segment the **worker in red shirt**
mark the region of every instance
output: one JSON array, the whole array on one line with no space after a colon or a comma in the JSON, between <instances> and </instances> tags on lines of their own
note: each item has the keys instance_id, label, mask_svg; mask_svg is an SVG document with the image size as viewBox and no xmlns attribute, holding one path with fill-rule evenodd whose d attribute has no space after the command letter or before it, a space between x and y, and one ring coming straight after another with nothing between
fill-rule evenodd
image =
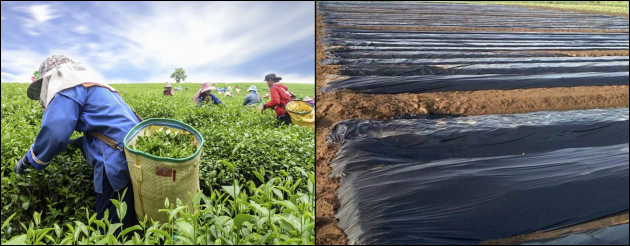
<instances>
[{"instance_id":1,"label":"worker in red shirt","mask_svg":"<svg viewBox=\"0 0 630 246\"><path fill-rule=\"evenodd\" d=\"M274 108L276 113L277 120L284 124L288 125L292 124L290 115L286 112L284 108L287 102L291 101L291 94L286 86L279 81L283 79L280 77L278 77L273 73L266 75L264 80L270 88L270 93L271 101L268 103L263 105L261 109L261 113L264 113L264 110L268 108Z\"/></svg>"}]
</instances>

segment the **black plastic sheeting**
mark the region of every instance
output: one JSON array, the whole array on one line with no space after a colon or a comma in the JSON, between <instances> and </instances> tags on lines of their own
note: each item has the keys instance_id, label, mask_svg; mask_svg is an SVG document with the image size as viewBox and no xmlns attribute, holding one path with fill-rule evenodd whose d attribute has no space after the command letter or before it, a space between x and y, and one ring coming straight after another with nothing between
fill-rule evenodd
<instances>
[{"instance_id":1,"label":"black plastic sheeting","mask_svg":"<svg viewBox=\"0 0 630 246\"><path fill-rule=\"evenodd\" d=\"M402 58L407 59L427 59L450 58L478 58L501 57L570 57L567 55L548 53L534 52L530 53L514 51L510 52L461 52L439 51L426 52L416 51L348 51L346 52L337 52L331 55L337 59L348 59L369 58L392 59L398 59Z\"/></svg>"},{"instance_id":2,"label":"black plastic sheeting","mask_svg":"<svg viewBox=\"0 0 630 246\"><path fill-rule=\"evenodd\" d=\"M463 75L486 74L521 74L526 75L531 74L554 73L569 73L592 72L621 72L630 70L628 61L624 62L600 62L590 63L586 62L578 63L528 63L476 65L375 65L359 65L341 66L340 74L344 76L408 76L431 75Z\"/></svg>"},{"instance_id":3,"label":"black plastic sheeting","mask_svg":"<svg viewBox=\"0 0 630 246\"><path fill-rule=\"evenodd\" d=\"M339 75L350 77L345 79L328 83L321 91L326 92L347 89L362 93L383 93L383 94L518 89L589 86L628 85L628 56L605 56L629 49L628 19L594 14L571 13L563 11L532 9L512 6L439 3L359 3L319 2L319 9L324 21L332 28L324 30L323 44L327 47L327 59L322 60L320 64L340 66ZM515 32L502 32L494 30L480 31L456 29L414 31L402 30L382 30L360 29L365 25L384 26L454 27L482 27L513 28ZM594 29L614 31L616 33L590 33L579 29ZM590 52L593 57L573 57L572 52L580 52L580 56ZM539 30L518 31L519 27ZM576 29L574 32L565 32L569 29Z\"/></svg>"},{"instance_id":4,"label":"black plastic sheeting","mask_svg":"<svg viewBox=\"0 0 630 246\"><path fill-rule=\"evenodd\" d=\"M455 31L451 32L445 31L418 31L396 30L380 30L358 29L325 29L326 37L323 41L330 41L339 40L340 38L354 40L367 40L391 39L402 40L406 39L417 40L421 39L434 40L475 40L498 41L593 41L628 41L628 33L563 33L533 32L489 32L467 31Z\"/></svg>"},{"instance_id":5,"label":"black plastic sheeting","mask_svg":"<svg viewBox=\"0 0 630 246\"><path fill-rule=\"evenodd\" d=\"M339 45L348 46L359 46L382 47L555 47L598 47L624 49L628 48L628 41L541 41L500 41L492 42L476 40L451 40L447 41L443 40L379 40L361 41L347 40L330 42L326 46L335 46Z\"/></svg>"},{"instance_id":6,"label":"black plastic sheeting","mask_svg":"<svg viewBox=\"0 0 630 246\"><path fill-rule=\"evenodd\" d=\"M351 77L343 80L331 82L325 87L321 89L322 92L327 93L342 89L346 89L362 93L375 93L384 94L407 93L438 92L461 91L496 90L507 90L537 88L592 86L629 85L629 72L613 72L609 73L593 72L587 73L562 73L527 75L499 74L471 75L439 75L417 76L373 76Z\"/></svg>"},{"instance_id":7,"label":"black plastic sheeting","mask_svg":"<svg viewBox=\"0 0 630 246\"><path fill-rule=\"evenodd\" d=\"M569 51L592 50L623 50L623 48L615 47L380 47L358 46L354 46L350 47L345 47L338 50L338 52L351 51L442 51L447 50L455 52L476 52L499 51L517 51L521 50L526 51L540 51L538 50L546 51L550 50L554 51L556 50Z\"/></svg>"},{"instance_id":8,"label":"black plastic sheeting","mask_svg":"<svg viewBox=\"0 0 630 246\"><path fill-rule=\"evenodd\" d=\"M628 224L620 225L612 226L597 230L581 233L575 233L561 237L552 239L529 242L520 245L629 245L629 229Z\"/></svg>"},{"instance_id":9,"label":"black plastic sheeting","mask_svg":"<svg viewBox=\"0 0 630 246\"><path fill-rule=\"evenodd\" d=\"M627 24L622 23L614 24L610 26L602 25L569 25L571 24L557 25L552 24L546 25L542 25L534 23L530 24L521 23L513 25L507 24L475 24L465 25L454 23L433 23L419 22L389 21L370 21L358 22L355 20L350 21L325 21L326 24L353 27L369 26L406 27L424 27L447 28L459 27L490 28L515 28L550 29L573 29L577 30L586 29L610 29L627 30ZM387 18L385 17L375 17L378 18Z\"/></svg>"},{"instance_id":10,"label":"black plastic sheeting","mask_svg":"<svg viewBox=\"0 0 630 246\"><path fill-rule=\"evenodd\" d=\"M340 227L345 231L350 243L363 244L476 244L482 241L507 238L539 231L553 230L627 212L629 187L628 166L629 157L628 132L628 108L621 109L556 112L541 112L526 114L481 116L434 120L398 120L386 122L355 120L342 122L333 128L328 141L343 143L332 164L334 177L342 177L338 193L341 205L337 215Z\"/></svg>"},{"instance_id":11,"label":"black plastic sheeting","mask_svg":"<svg viewBox=\"0 0 630 246\"><path fill-rule=\"evenodd\" d=\"M412 120L377 121L356 119L342 121L336 124L327 138L327 143L343 143L340 154L333 162L352 163L351 165L336 166L333 175L338 176L342 173L371 168L375 165L391 163L378 157L386 156L391 157L392 163L397 163L403 158L409 161L433 161L453 156L469 158L475 158L547 151L566 148L590 147L628 143L628 108L621 109L593 110L558 112L539 112L524 114L477 116L435 120L422 119ZM353 151L345 151L346 147ZM372 153L366 157L364 153ZM361 164L354 164L355 160Z\"/></svg>"},{"instance_id":12,"label":"black plastic sheeting","mask_svg":"<svg viewBox=\"0 0 630 246\"><path fill-rule=\"evenodd\" d=\"M392 64L407 64L430 65L469 64L498 64L521 63L565 63L588 62L608 62L617 61L626 62L628 65L629 57L627 56L608 56L604 57L533 57L511 58L460 58L438 59L404 59L400 58L394 59L373 59L369 58L353 59L327 59L322 61L321 64L328 65L369 65Z\"/></svg>"},{"instance_id":13,"label":"black plastic sheeting","mask_svg":"<svg viewBox=\"0 0 630 246\"><path fill-rule=\"evenodd\" d=\"M576 28L585 29L628 29L628 18L589 14L568 13L561 11L533 9L511 6L431 3L353 3L319 2L320 13L325 17L325 23L336 25L354 26L365 25L412 26L461 27L523 28L558 29L572 29Z\"/></svg>"}]
</instances>

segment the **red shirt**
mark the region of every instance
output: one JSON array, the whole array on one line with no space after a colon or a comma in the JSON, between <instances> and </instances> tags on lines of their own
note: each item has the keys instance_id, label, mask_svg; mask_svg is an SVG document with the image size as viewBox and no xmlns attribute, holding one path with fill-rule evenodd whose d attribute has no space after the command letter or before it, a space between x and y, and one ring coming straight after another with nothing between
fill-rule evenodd
<instances>
[{"instance_id":1,"label":"red shirt","mask_svg":"<svg viewBox=\"0 0 630 246\"><path fill-rule=\"evenodd\" d=\"M290 94L287 87L281 83L276 83L271 87L270 92L271 101L263 106L266 108L271 108L275 107L276 117L280 117L286 113L284 107L286 103L290 101Z\"/></svg>"}]
</instances>

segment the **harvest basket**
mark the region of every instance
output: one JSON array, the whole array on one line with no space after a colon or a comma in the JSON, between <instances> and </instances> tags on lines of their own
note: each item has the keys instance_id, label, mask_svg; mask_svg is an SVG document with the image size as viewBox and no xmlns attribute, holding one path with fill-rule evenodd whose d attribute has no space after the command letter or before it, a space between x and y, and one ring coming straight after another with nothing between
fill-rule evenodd
<instances>
[{"instance_id":1,"label":"harvest basket","mask_svg":"<svg viewBox=\"0 0 630 246\"><path fill-rule=\"evenodd\" d=\"M289 102L285 105L285 109L289 114L291 118L292 124L303 126L310 128L314 128L315 122L315 116L314 107L304 101L294 100ZM296 112L299 110L305 112Z\"/></svg>"},{"instance_id":2,"label":"harvest basket","mask_svg":"<svg viewBox=\"0 0 630 246\"><path fill-rule=\"evenodd\" d=\"M135 208L138 218L143 218L146 214L148 219L152 219L163 223L168 222L168 213L157 212L164 207L164 201L167 197L172 204L178 198L185 204L189 199L189 193L193 196L200 190L199 179L199 166L204 140L200 133L191 126L176 120L155 118L146 120L135 126L124 138L125 153L133 187ZM191 156L180 159L154 156L144 152L129 148L135 144L138 136L145 136L145 129L147 136L152 134L161 129L175 133L191 134L195 137L193 142L197 147L197 151ZM191 212L195 210L192 204L188 203Z\"/></svg>"}]
</instances>

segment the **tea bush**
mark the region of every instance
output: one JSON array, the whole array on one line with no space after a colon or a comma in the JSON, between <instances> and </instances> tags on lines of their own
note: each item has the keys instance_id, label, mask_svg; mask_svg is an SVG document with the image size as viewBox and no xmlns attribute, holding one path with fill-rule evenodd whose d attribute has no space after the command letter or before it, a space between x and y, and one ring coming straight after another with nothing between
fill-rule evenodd
<instances>
[{"instance_id":1,"label":"tea bush","mask_svg":"<svg viewBox=\"0 0 630 246\"><path fill-rule=\"evenodd\" d=\"M162 96L163 84L143 84L113 85L132 109L145 119L154 118L168 118L181 121L194 127L201 133L205 140L200 171L201 188L205 196L219 198L222 194L224 203L235 203L220 192L222 186L231 185L236 181L240 184L247 184L250 192L243 192L251 197L255 192L250 188L263 186L270 180L289 182L300 182L294 189L294 195L300 193L313 196L304 177L314 172L314 130L301 127L279 125L275 119L275 113L270 108L261 115L258 108L248 109L242 104L247 88L243 82L240 95L234 92L234 97L217 96L226 106L209 105L198 108L192 98L199 88L200 84L181 84L183 88L189 87L188 91L177 92L171 97ZM27 223L34 220L33 214L40 213L41 219L36 223L39 228L54 228L54 224L78 227L78 221L85 225L90 221L89 215L94 214L93 170L82 156L80 151L71 147L54 158L49 167L41 171L30 170L26 175L16 175L12 169L33 142L41 124L42 113L37 101L30 101L25 95L27 84L2 83L2 221L4 225L2 236L3 241L27 232L28 227L24 228L19 222ZM290 90L299 97L314 95L314 85L287 84ZM284 191L277 188L271 192L278 202L291 197ZM234 179L225 164L218 160L227 160L235 166ZM264 83L257 83L260 95L266 94L270 91ZM44 236L44 243L59 243ZM273 205L267 210L283 211ZM72 137L78 137L83 134L75 132ZM237 200L249 203L249 198ZM223 216L235 215L226 212ZM75 243L82 242L73 238ZM278 198L281 193L284 199Z\"/></svg>"}]
</instances>

